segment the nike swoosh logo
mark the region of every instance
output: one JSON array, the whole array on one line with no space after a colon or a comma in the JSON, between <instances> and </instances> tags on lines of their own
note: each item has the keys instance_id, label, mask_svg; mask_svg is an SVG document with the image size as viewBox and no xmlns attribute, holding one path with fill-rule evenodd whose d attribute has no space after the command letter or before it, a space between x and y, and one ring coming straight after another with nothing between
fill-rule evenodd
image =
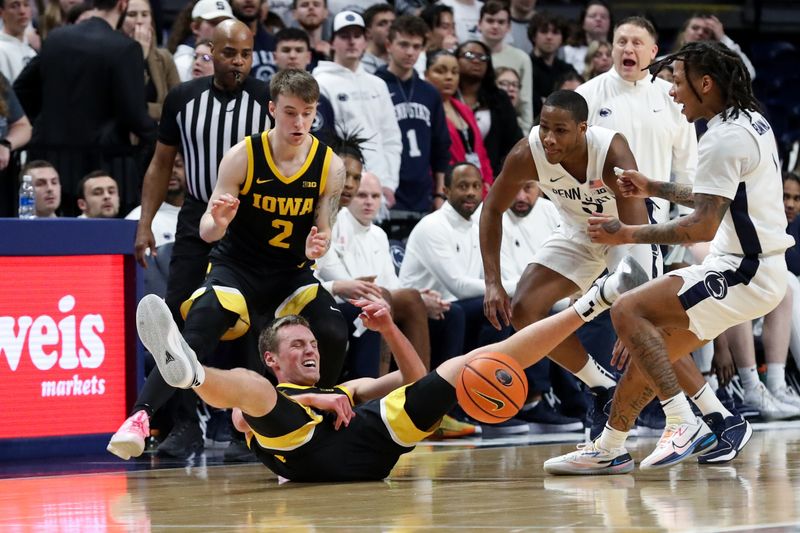
<instances>
[{"instance_id":1,"label":"nike swoosh logo","mask_svg":"<svg viewBox=\"0 0 800 533\"><path fill-rule=\"evenodd\" d=\"M550 179L551 183L554 183L560 180L566 176L563 175L556 178L552 178Z\"/></svg>"},{"instance_id":2,"label":"nike swoosh logo","mask_svg":"<svg viewBox=\"0 0 800 533\"><path fill-rule=\"evenodd\" d=\"M486 400L496 407L491 411L497 411L505 407L505 402L489 396L472 388L472 392L478 396Z\"/></svg>"},{"instance_id":3,"label":"nike swoosh logo","mask_svg":"<svg viewBox=\"0 0 800 533\"><path fill-rule=\"evenodd\" d=\"M655 113L657 113L663 110L661 109L653 109L654 114Z\"/></svg>"},{"instance_id":4,"label":"nike swoosh logo","mask_svg":"<svg viewBox=\"0 0 800 533\"><path fill-rule=\"evenodd\" d=\"M274 178L270 178L272 179L256 179L256 184L262 184L270 182L274 180Z\"/></svg>"},{"instance_id":5,"label":"nike swoosh logo","mask_svg":"<svg viewBox=\"0 0 800 533\"><path fill-rule=\"evenodd\" d=\"M684 454L688 447L693 441L697 435L698 435L702 428L698 427L692 436L686 440L684 444L677 446L674 441L672 442L673 450L680 455Z\"/></svg>"}]
</instances>

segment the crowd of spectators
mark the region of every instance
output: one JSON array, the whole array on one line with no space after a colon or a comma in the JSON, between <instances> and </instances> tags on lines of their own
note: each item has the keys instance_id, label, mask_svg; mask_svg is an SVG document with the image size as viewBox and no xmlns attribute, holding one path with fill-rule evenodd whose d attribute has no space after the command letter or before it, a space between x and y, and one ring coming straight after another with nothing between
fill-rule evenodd
<instances>
[{"instance_id":1,"label":"crowd of spectators","mask_svg":"<svg viewBox=\"0 0 800 533\"><path fill-rule=\"evenodd\" d=\"M536 8L536 0L439 0L395 0L394 5L366 0L297 0L267 3L263 0L189 0L166 36L158 34L150 0L52 1L40 12L31 0L0 0L0 171L4 176L0 216L14 216L19 175L33 175L37 217L141 218L136 255L150 266L148 291L165 295L179 322L178 306L200 282L209 248L197 238L197 223L216 179L216 167L225 151L247 135L269 127L267 83L274 73L287 68L308 69L320 85L321 98L312 132L335 149L345 162L348 178L330 252L319 263L318 275L350 322L347 378L387 372L389 359L378 335L358 325L358 310L346 301L356 297L384 298L392 305L394 317L429 367L471 348L509 335L510 328L498 331L483 316L484 282L477 225L481 204L512 148L537 124L544 99L556 89L577 89L589 101L590 123L610 126L626 135L641 168L663 180L690 181L696 157L697 132L676 112L649 137L634 125L629 128L598 99L610 84L651 84L642 69L668 49L655 29L618 33L608 2L589 0L573 22ZM788 384L785 372L788 353L800 364L800 286L793 280L784 303L756 327L766 366L765 384L759 379L752 324L729 332L697 358L699 367L722 392L738 369L742 401L769 419L800 415L800 397ZM510 295L531 257L559 221L559 215L532 181L523 188L503 221L503 284ZM571 429L586 416L586 403L569 401L577 381L545 363L528 375L534 384L524 421L551 430ZM718 40L740 55L753 79L757 70L715 15L699 14L690 16L674 40L674 47L697 40ZM784 183L788 232L799 239L800 178L789 172ZM587 334L586 348L608 370L614 333L607 321L600 336ZM180 457L202 448L202 434L192 429L183 440L162 450ZM683 264L702 260L702 249L668 251L668 263ZM652 161L649 147L663 141L673 147L666 161ZM635 116L636 99L647 107L670 105L633 92L628 116ZM191 393L177 416L197 425ZM186 265L167 276L172 243ZM794 277L800 275L797 245L787 255ZM656 219L685 214L659 204ZM477 430L466 421L453 434L471 434ZM194 238L196 251L188 255L181 251ZM657 76L670 81L671 71L664 68Z\"/></svg>"}]
</instances>

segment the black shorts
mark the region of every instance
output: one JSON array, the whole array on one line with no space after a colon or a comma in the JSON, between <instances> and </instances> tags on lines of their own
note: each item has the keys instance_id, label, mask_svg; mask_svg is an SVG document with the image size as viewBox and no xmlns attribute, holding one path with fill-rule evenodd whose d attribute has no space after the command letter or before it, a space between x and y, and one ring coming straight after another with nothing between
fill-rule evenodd
<instances>
[{"instance_id":1,"label":"black shorts","mask_svg":"<svg viewBox=\"0 0 800 533\"><path fill-rule=\"evenodd\" d=\"M284 394L279 392L276 407L265 416L256 418L244 416L255 433L247 442L258 458L273 472L292 481L317 482L379 480L387 477L401 455L412 450L416 444L436 430L442 417L455 405L455 388L434 371L413 384L396 389L382 399L372 400L354 408L356 415L347 427L334 430L335 415L331 413L321 414L294 401Z\"/></svg>"}]
</instances>

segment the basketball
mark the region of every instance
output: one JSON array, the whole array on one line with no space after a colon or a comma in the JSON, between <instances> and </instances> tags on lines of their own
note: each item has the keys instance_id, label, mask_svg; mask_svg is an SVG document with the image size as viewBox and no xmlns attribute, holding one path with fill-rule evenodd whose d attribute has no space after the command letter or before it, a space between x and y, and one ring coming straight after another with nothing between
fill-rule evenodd
<instances>
[{"instance_id":1,"label":"basketball","mask_svg":"<svg viewBox=\"0 0 800 533\"><path fill-rule=\"evenodd\" d=\"M469 361L462 370L457 379L456 390L458 402L467 415L478 421L486 423L496 423L505 421L516 415L526 400L528 388L527 380L519 363L509 356L501 353L485 353Z\"/></svg>"}]
</instances>

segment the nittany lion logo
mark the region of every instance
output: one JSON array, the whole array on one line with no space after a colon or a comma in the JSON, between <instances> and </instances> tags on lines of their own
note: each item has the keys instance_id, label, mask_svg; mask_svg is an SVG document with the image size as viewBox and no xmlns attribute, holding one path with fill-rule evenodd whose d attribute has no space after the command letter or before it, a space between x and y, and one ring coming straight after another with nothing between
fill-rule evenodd
<instances>
[{"instance_id":1,"label":"nittany lion logo","mask_svg":"<svg viewBox=\"0 0 800 533\"><path fill-rule=\"evenodd\" d=\"M727 281L722 274L716 271L711 271L704 277L704 284L707 291L710 296L718 300L722 300L726 297L728 290L728 286Z\"/></svg>"},{"instance_id":2,"label":"nittany lion logo","mask_svg":"<svg viewBox=\"0 0 800 533\"><path fill-rule=\"evenodd\" d=\"M599 115L602 117L607 117L611 115L612 113L612 111L608 108L604 108L606 107L599 109Z\"/></svg>"},{"instance_id":3,"label":"nittany lion logo","mask_svg":"<svg viewBox=\"0 0 800 533\"><path fill-rule=\"evenodd\" d=\"M513 378L508 372L503 369L497 369L495 373L496 378L499 383L505 386L510 386L512 382Z\"/></svg>"}]
</instances>

